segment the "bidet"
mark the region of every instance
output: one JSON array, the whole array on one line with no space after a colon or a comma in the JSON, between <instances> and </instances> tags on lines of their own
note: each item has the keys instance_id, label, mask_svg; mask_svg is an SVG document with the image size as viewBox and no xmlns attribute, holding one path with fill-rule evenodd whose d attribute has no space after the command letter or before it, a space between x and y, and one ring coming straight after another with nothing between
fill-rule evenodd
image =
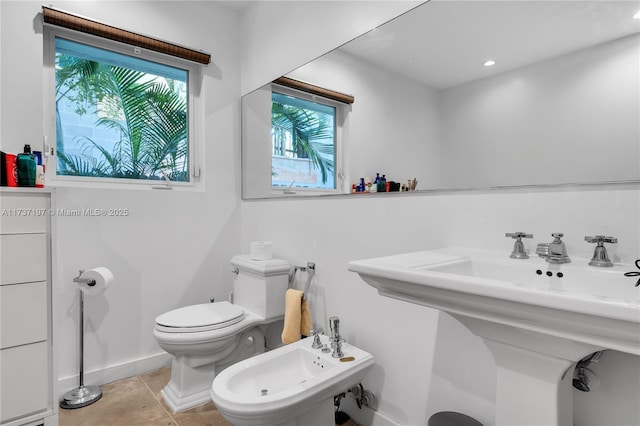
<instances>
[{"instance_id":1,"label":"bidet","mask_svg":"<svg viewBox=\"0 0 640 426\"><path fill-rule=\"evenodd\" d=\"M373 357L368 353L349 344L345 343L343 347L345 357L338 359L329 354L311 347L308 341L302 340L240 362L229 367L216 376L211 387L211 396L219 412L234 425L257 426L334 425L334 414L333 397L360 383L374 363ZM329 341L329 337L323 335L318 337L324 345Z\"/></svg>"}]
</instances>

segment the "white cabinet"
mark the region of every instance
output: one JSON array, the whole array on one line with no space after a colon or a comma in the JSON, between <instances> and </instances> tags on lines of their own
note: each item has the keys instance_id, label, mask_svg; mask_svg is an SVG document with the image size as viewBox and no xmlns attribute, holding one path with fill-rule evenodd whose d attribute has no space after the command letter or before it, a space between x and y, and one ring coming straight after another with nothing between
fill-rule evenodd
<instances>
[{"instance_id":1,"label":"white cabinet","mask_svg":"<svg viewBox=\"0 0 640 426\"><path fill-rule=\"evenodd\" d=\"M0 425L9 426L41 424L56 425L58 409L55 388L57 377L53 356L52 285L52 237L51 226L52 192L47 190L0 188Z\"/></svg>"}]
</instances>

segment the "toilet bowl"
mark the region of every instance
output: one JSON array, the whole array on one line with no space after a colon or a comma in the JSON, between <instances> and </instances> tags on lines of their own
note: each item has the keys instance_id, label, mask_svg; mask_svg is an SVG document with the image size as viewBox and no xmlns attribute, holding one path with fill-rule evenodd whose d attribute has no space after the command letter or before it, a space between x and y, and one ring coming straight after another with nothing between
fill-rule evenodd
<instances>
[{"instance_id":1,"label":"toilet bowl","mask_svg":"<svg viewBox=\"0 0 640 426\"><path fill-rule=\"evenodd\" d=\"M161 391L162 398L175 413L210 401L210 386L215 376L230 365L265 351L265 328L267 324L283 318L285 294L288 281L289 263L276 259L257 261L240 254L231 260L236 276L234 280L234 304L226 301L193 305L175 309L157 317L153 333L160 347L173 356L170 381Z\"/></svg>"},{"instance_id":2,"label":"toilet bowl","mask_svg":"<svg viewBox=\"0 0 640 426\"><path fill-rule=\"evenodd\" d=\"M312 339L304 339L297 342L272 350L235 364L226 369L216 376L211 387L211 397L218 411L233 425L288 426L331 425L335 424L333 397L358 384L363 379L375 362L370 354L347 343L342 346L344 354L341 358L333 358L332 353L312 348ZM330 345L328 336L321 336L321 343Z\"/></svg>"}]
</instances>

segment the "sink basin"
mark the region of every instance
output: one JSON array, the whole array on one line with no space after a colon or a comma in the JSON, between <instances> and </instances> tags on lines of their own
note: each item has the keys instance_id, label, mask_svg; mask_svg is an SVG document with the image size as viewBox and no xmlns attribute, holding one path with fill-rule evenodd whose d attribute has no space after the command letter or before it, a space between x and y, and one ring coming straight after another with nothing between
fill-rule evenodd
<instances>
[{"instance_id":1,"label":"sink basin","mask_svg":"<svg viewBox=\"0 0 640 426\"><path fill-rule=\"evenodd\" d=\"M326 353L311 347L312 339L304 339L299 341L237 363L224 370L214 379L211 390L211 395L215 405L222 415L233 424L254 425L334 424L333 397L361 382L374 363L372 355L347 343L342 346L344 355L341 359L333 358L331 353ZM321 336L321 342L330 346L328 336Z\"/></svg>"},{"instance_id":2,"label":"sink basin","mask_svg":"<svg viewBox=\"0 0 640 426\"><path fill-rule=\"evenodd\" d=\"M635 281L622 274L635 269L634 265L616 265L610 268L600 268L588 266L589 259L573 259L572 263L556 265L547 263L541 258L511 259L505 253L463 248L445 248L349 262L348 269L357 273L383 295L440 309L453 314L490 320L544 333L634 354L640 355L640 287L634 287Z\"/></svg>"},{"instance_id":3,"label":"sink basin","mask_svg":"<svg viewBox=\"0 0 640 426\"><path fill-rule=\"evenodd\" d=\"M640 356L640 288L634 287L635 279L623 276L624 272L636 270L633 265L615 265L609 269L588 266L589 259L572 258L572 263L552 265L537 257L526 259L510 259L509 253L451 247L349 262L348 269L358 273L363 280L378 290L381 295L442 310L456 318L475 334L481 337L495 359L497 376L496 425L542 425L573 424L571 382L575 362L594 352L608 348Z\"/></svg>"}]
</instances>

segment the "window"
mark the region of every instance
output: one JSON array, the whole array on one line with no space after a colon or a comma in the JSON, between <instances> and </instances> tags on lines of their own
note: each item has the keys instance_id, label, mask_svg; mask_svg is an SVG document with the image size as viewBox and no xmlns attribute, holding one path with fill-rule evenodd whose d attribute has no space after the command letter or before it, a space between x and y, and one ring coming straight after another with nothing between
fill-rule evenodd
<instances>
[{"instance_id":1,"label":"window","mask_svg":"<svg viewBox=\"0 0 640 426\"><path fill-rule=\"evenodd\" d=\"M273 189L281 189L288 188L335 191L340 189L340 124L345 106L339 102L276 85L272 86L271 120L272 160L271 171Z\"/></svg>"},{"instance_id":2,"label":"window","mask_svg":"<svg viewBox=\"0 0 640 426\"><path fill-rule=\"evenodd\" d=\"M55 94L55 161L48 161L48 175L59 181L83 181L157 184L161 180L164 184L191 185L199 170L194 164L195 139L194 124L196 99L194 85L199 78L199 65L192 62L108 40L55 27L48 27L46 39L49 65L53 71L51 86Z\"/></svg>"}]
</instances>

